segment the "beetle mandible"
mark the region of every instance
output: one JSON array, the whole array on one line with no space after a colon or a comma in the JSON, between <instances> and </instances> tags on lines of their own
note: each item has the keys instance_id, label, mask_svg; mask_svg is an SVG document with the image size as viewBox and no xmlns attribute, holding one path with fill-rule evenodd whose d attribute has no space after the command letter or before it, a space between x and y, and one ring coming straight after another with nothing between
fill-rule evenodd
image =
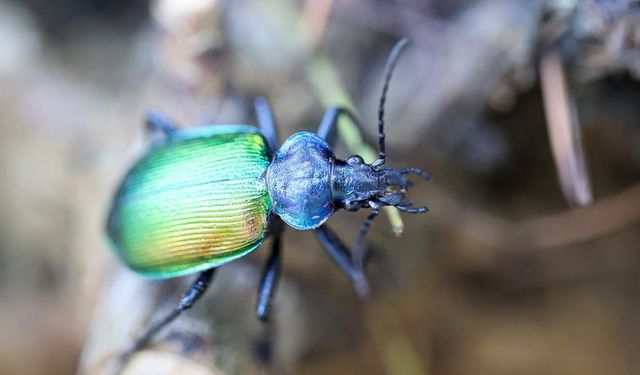
<instances>
[{"instance_id":1,"label":"beetle mandible","mask_svg":"<svg viewBox=\"0 0 640 375\"><path fill-rule=\"evenodd\" d=\"M168 278L201 272L172 312L153 324L134 343L128 353L132 354L146 344L154 335L197 301L204 293L211 281L216 267L238 258L258 248L269 234L274 239L259 287L256 315L266 321L280 271L280 240L284 223L298 230L313 230L320 243L345 274L351 279L358 294L363 296L369 293L363 266L365 234L382 206L392 206L406 213L427 213L427 207L413 207L403 199L411 183L405 176L412 173L429 180L430 174L413 166L401 169L384 168L385 161L384 106L391 76L399 56L408 41L403 38L393 48L388 58L378 113L379 158L369 165L358 155L351 156L344 161L336 158L331 147L335 137L337 120L345 115L358 124L357 118L348 109L333 107L327 110L316 133L300 132L292 134L279 149L276 129L269 105L264 98L256 98L255 105L259 128L246 125L218 125L179 130L168 118L157 112L148 112L146 122L150 130L162 136L162 141L155 144L130 170L116 193L108 218L107 231L115 252L131 268L141 274L154 278ZM370 208L370 214L361 226L353 253L349 252L335 234L324 224L337 209L356 211L362 208Z\"/></svg>"}]
</instances>

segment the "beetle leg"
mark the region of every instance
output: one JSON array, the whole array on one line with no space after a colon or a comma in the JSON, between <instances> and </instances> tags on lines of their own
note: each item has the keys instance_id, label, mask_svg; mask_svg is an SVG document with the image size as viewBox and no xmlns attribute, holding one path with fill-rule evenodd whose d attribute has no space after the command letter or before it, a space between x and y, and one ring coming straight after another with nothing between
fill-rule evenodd
<instances>
[{"instance_id":1,"label":"beetle leg","mask_svg":"<svg viewBox=\"0 0 640 375\"><path fill-rule=\"evenodd\" d=\"M326 111L321 121L316 134L333 146L336 137L337 123L340 116L343 115L347 116L359 129L362 133L362 127L359 120L355 114L346 108L340 107L329 107Z\"/></svg>"},{"instance_id":2,"label":"beetle leg","mask_svg":"<svg viewBox=\"0 0 640 375\"><path fill-rule=\"evenodd\" d=\"M277 151L279 145L278 134L273 114L270 105L265 97L257 97L254 102L257 120L260 129L267 141L273 154Z\"/></svg>"},{"instance_id":3,"label":"beetle leg","mask_svg":"<svg viewBox=\"0 0 640 375\"><path fill-rule=\"evenodd\" d=\"M271 301L275 293L280 274L281 266L281 235L278 234L274 236L270 255L267 261L261 280L257 301L256 314L261 321L267 321L269 316Z\"/></svg>"},{"instance_id":4,"label":"beetle leg","mask_svg":"<svg viewBox=\"0 0 640 375\"><path fill-rule=\"evenodd\" d=\"M367 280L362 269L354 266L352 262L352 258L350 253L333 231L329 229L327 225L324 225L314 230L316 237L322 246L327 252L342 271L350 278L357 293L361 298L366 298L369 294L369 288Z\"/></svg>"},{"instance_id":5,"label":"beetle leg","mask_svg":"<svg viewBox=\"0 0 640 375\"><path fill-rule=\"evenodd\" d=\"M148 110L145 117L145 122L147 127L150 132L155 133L161 133L168 137L178 130L178 126L162 112L157 110Z\"/></svg>"},{"instance_id":6,"label":"beetle leg","mask_svg":"<svg viewBox=\"0 0 640 375\"><path fill-rule=\"evenodd\" d=\"M364 273L364 262L366 255L365 246L364 242L366 234L367 234L372 223L379 213L380 206L377 202L373 201L368 201L369 205L371 208L371 212L365 221L361 225L355 246L354 250L353 259L354 266L362 273Z\"/></svg>"},{"instance_id":7,"label":"beetle leg","mask_svg":"<svg viewBox=\"0 0 640 375\"><path fill-rule=\"evenodd\" d=\"M171 312L161 319L150 326L134 343L123 355L121 359L124 364L130 357L147 344L157 333L174 320L184 311L192 307L195 302L204 294L212 280L216 268L212 268L202 272L183 295L178 304Z\"/></svg>"}]
</instances>

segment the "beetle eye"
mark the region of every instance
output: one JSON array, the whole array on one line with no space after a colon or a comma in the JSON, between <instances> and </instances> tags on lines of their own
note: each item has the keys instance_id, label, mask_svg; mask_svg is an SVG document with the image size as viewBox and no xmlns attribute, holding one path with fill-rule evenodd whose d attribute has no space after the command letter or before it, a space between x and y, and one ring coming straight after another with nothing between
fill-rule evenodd
<instances>
[{"instance_id":1,"label":"beetle eye","mask_svg":"<svg viewBox=\"0 0 640 375\"><path fill-rule=\"evenodd\" d=\"M363 164L364 162L363 158L361 156L357 155L353 155L349 157L346 159L347 164L352 165Z\"/></svg>"},{"instance_id":2,"label":"beetle eye","mask_svg":"<svg viewBox=\"0 0 640 375\"><path fill-rule=\"evenodd\" d=\"M359 204L355 201L346 201L344 204L344 209L347 211L349 211L354 212L352 211L357 211L359 207Z\"/></svg>"}]
</instances>

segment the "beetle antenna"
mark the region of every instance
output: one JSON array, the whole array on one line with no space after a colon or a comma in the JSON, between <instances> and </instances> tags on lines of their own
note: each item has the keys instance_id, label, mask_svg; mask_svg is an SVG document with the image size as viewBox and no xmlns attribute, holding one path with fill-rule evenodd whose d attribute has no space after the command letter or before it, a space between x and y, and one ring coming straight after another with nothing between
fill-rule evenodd
<instances>
[{"instance_id":1,"label":"beetle antenna","mask_svg":"<svg viewBox=\"0 0 640 375\"><path fill-rule=\"evenodd\" d=\"M409 201L405 201L407 202L402 202L394 206L400 211L412 214L424 213L428 212L428 208L426 206L422 207L410 207L413 203ZM432 179L431 174L419 168L413 167L406 167L398 170L401 175L415 174L423 178L428 181Z\"/></svg>"},{"instance_id":2,"label":"beetle antenna","mask_svg":"<svg viewBox=\"0 0 640 375\"><path fill-rule=\"evenodd\" d=\"M410 204L399 204L394 206L395 207L399 210L407 213L414 214L425 213L429 211L429 210L426 206L424 207L418 207L416 208L410 207L409 208Z\"/></svg>"},{"instance_id":3,"label":"beetle antenna","mask_svg":"<svg viewBox=\"0 0 640 375\"><path fill-rule=\"evenodd\" d=\"M428 181L432 179L432 178L431 174L421 169L413 167L406 167L399 170L399 173L403 175L410 174L412 173L417 175L423 178Z\"/></svg>"},{"instance_id":4,"label":"beetle antenna","mask_svg":"<svg viewBox=\"0 0 640 375\"><path fill-rule=\"evenodd\" d=\"M389 84L393 71L403 49L408 43L408 38L401 38L394 46L388 58L385 70L385 76L383 88L379 103L378 114L378 131L379 153L379 157L371 166L377 167L383 165L386 160L384 125L384 108Z\"/></svg>"}]
</instances>

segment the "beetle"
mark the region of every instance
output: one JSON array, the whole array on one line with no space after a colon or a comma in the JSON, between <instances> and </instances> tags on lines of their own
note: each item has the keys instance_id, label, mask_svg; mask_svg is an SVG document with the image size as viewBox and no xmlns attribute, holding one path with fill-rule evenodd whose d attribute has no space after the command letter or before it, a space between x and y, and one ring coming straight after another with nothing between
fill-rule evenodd
<instances>
[{"instance_id":1,"label":"beetle","mask_svg":"<svg viewBox=\"0 0 640 375\"><path fill-rule=\"evenodd\" d=\"M107 232L114 251L131 269L145 276L159 279L201 273L170 313L154 323L134 343L127 353L132 354L152 339L154 335L197 301L205 293L217 267L250 253L259 247L268 235L274 238L260 283L255 314L262 320L268 320L270 305L280 272L281 235L285 224L297 230L313 230L321 245L353 283L358 295L365 296L369 292L364 272L364 238L381 206L391 206L408 213L427 213L427 207L414 207L403 199L411 183L406 177L411 173L430 180L428 172L412 167L400 169L383 168L386 160L384 125L384 106L392 72L407 40L402 38L393 48L388 58L378 113L379 158L369 165L357 154L341 161L334 155L331 146L335 139L337 120L345 115L358 125L357 117L345 108L332 107L327 110L316 133L296 132L278 148L277 132L269 104L264 98L256 98L255 107L259 128L247 125L219 125L180 129L160 112L149 112L146 121L149 131L160 138L130 170L115 194L107 222ZM350 252L324 222L337 210L356 211L363 208L371 209L370 214L361 226L354 251Z\"/></svg>"}]
</instances>

